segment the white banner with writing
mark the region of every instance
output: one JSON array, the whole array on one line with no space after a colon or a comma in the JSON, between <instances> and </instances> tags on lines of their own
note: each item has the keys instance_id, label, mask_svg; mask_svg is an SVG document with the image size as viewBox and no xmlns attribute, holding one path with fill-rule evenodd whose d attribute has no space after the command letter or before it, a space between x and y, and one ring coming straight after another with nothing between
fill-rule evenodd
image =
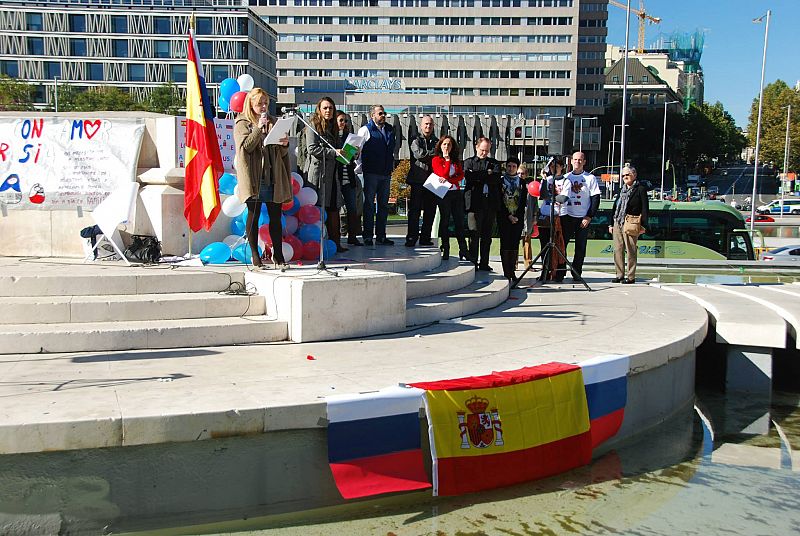
<instances>
[{"instance_id":1,"label":"white banner with writing","mask_svg":"<svg viewBox=\"0 0 800 536\"><path fill-rule=\"evenodd\" d=\"M26 118L0 117L0 202L10 208L33 209L66 209L78 207L92 210L123 183L135 181L137 164L144 128L144 121L140 119L82 119L70 117Z\"/></svg>"},{"instance_id":2,"label":"white banner with writing","mask_svg":"<svg viewBox=\"0 0 800 536\"><path fill-rule=\"evenodd\" d=\"M220 149L223 166L226 172L230 172L234 169L233 164L235 153L235 144L233 134L234 124L234 120L230 119L217 119L214 120L216 133ZM186 119L183 117L177 117L176 142L176 161L181 168L185 167L185 135Z\"/></svg>"}]
</instances>

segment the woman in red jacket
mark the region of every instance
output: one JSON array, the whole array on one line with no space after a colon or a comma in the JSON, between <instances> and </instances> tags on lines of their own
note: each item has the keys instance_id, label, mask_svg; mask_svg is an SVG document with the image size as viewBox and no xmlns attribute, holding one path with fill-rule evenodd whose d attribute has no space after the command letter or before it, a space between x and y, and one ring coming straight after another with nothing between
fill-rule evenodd
<instances>
[{"instance_id":1,"label":"woman in red jacket","mask_svg":"<svg viewBox=\"0 0 800 536\"><path fill-rule=\"evenodd\" d=\"M464 230L464 200L461 185L464 175L459 146L453 136L445 135L440 138L434 150L435 155L432 160L432 172L439 177L440 183L449 183L450 187L443 198L439 200L438 205L440 213L439 234L441 244L442 260L449 260L450 239L449 226L451 214L454 220L455 235L459 246L459 259L468 260L467 247Z\"/></svg>"}]
</instances>

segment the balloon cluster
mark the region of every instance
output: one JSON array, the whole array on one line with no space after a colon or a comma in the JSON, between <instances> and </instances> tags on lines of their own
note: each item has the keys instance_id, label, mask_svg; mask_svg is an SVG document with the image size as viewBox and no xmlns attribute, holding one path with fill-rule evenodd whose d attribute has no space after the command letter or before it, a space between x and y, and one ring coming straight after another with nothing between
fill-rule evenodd
<instances>
[{"instance_id":1,"label":"balloon cluster","mask_svg":"<svg viewBox=\"0 0 800 536\"><path fill-rule=\"evenodd\" d=\"M242 113L245 103L247 94L254 86L254 80L251 74L241 74L237 79L227 78L220 83L218 103L220 109L226 113L232 111L238 113Z\"/></svg>"},{"instance_id":2,"label":"balloon cluster","mask_svg":"<svg viewBox=\"0 0 800 536\"><path fill-rule=\"evenodd\" d=\"M296 173L292 173L292 184L293 198L282 205L282 251L286 262L302 259L312 261L319 258L320 250L319 240L321 236L325 214L317 205L317 192L310 187L302 187L302 177ZM200 252L200 259L207 264L223 264L232 258L246 264L252 263L250 248L244 236L248 212L246 205L239 201L237 180L235 176L226 172L219 180L219 193L230 195L222 202L222 212L231 219L231 234L222 241L209 244ZM263 206L258 220L259 254L266 249L271 251L273 247L272 239L269 233L269 215ZM330 258L336 254L336 244L331 240L326 240L324 244L325 250L325 257Z\"/></svg>"}]
</instances>

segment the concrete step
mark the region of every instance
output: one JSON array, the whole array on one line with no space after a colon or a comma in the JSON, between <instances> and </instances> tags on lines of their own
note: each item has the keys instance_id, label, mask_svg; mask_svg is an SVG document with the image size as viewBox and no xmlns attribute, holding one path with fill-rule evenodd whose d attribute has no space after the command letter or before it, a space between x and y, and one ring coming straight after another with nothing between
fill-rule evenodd
<instances>
[{"instance_id":1,"label":"concrete step","mask_svg":"<svg viewBox=\"0 0 800 536\"><path fill-rule=\"evenodd\" d=\"M259 316L255 317L231 317L144 321L71 323L33 325L29 324L10 324L0 325L0 354L96 351L107 351L215 346L282 341L288 338L287 323Z\"/></svg>"},{"instance_id":2,"label":"concrete step","mask_svg":"<svg viewBox=\"0 0 800 536\"><path fill-rule=\"evenodd\" d=\"M102 270L69 266L61 270L51 270L47 272L17 273L4 273L0 278L0 296L30 297L35 296L72 296L123 295L198 292L217 292L225 290L233 283L244 284L244 273L240 271L225 271L213 272L209 271L171 270L167 268L121 268Z\"/></svg>"},{"instance_id":3,"label":"concrete step","mask_svg":"<svg viewBox=\"0 0 800 536\"><path fill-rule=\"evenodd\" d=\"M452 258L447 261L442 261L441 265L432 270L407 275L406 282L406 296L407 300L444 293L466 287L475 280L475 268L473 264L468 262L461 262L457 259Z\"/></svg>"},{"instance_id":4,"label":"concrete step","mask_svg":"<svg viewBox=\"0 0 800 536\"><path fill-rule=\"evenodd\" d=\"M405 248L402 240L395 238L395 244L388 252L386 246L374 247L375 255L369 257L367 261L359 266L366 269L406 274L413 274L435 269L442 262L438 246ZM366 247L360 253L368 254L374 248ZM434 239L434 243L438 244L438 239ZM401 258L397 255L409 255ZM382 258L381 253L387 254Z\"/></svg>"},{"instance_id":5,"label":"concrete step","mask_svg":"<svg viewBox=\"0 0 800 536\"><path fill-rule=\"evenodd\" d=\"M264 315L266 311L264 296L229 295L212 292L194 292L189 293L82 296L64 296L0 297L0 309L4 310L0 318L0 324L38 324L154 320L248 316Z\"/></svg>"},{"instance_id":6,"label":"concrete step","mask_svg":"<svg viewBox=\"0 0 800 536\"><path fill-rule=\"evenodd\" d=\"M406 326L422 325L445 319L449 319L468 315L498 306L508 298L510 284L502 275L479 272L473 283L463 288L440 294L408 300L406 306Z\"/></svg>"}]
</instances>

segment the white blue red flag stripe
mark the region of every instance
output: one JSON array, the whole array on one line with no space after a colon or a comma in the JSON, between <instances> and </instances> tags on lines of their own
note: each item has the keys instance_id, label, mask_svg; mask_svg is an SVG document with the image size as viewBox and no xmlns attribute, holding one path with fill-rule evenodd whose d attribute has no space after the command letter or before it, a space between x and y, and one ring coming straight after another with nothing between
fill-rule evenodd
<instances>
[{"instance_id":1,"label":"white blue red flag stripe","mask_svg":"<svg viewBox=\"0 0 800 536\"><path fill-rule=\"evenodd\" d=\"M579 363L582 370L587 402L588 406L593 449L616 434L620 428L624 417L624 411L627 400L627 377L630 359L626 356L601 356Z\"/></svg>"},{"instance_id":2,"label":"white blue red flag stripe","mask_svg":"<svg viewBox=\"0 0 800 536\"><path fill-rule=\"evenodd\" d=\"M328 410L328 452L329 462L337 487L344 498L349 499L400 491L407 491L429 488L431 484L424 467L420 429L419 413L423 403L423 390L401 387L390 387L377 392L330 397L326 399Z\"/></svg>"}]
</instances>

